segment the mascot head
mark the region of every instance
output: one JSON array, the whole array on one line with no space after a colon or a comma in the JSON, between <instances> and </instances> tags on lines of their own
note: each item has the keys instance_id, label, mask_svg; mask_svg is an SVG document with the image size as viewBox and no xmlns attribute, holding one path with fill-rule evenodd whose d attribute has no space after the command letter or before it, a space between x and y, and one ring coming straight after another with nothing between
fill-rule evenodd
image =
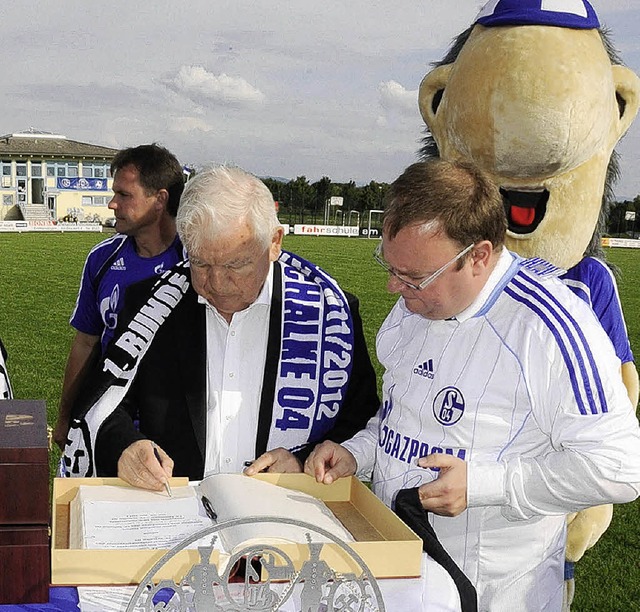
<instances>
[{"instance_id":1,"label":"mascot head","mask_svg":"<svg viewBox=\"0 0 640 612\"><path fill-rule=\"evenodd\" d=\"M445 58L423 79L419 93L420 112L433 138L428 137L422 154L470 161L487 171L502 189L509 223L507 246L522 255L542 257L565 269L577 264L585 254L600 254L600 236L612 196L609 189L618 172L614 148L636 116L640 102L640 79L619 61L587 0L490 0L481 11L472 27L457 37Z\"/></svg>"}]
</instances>

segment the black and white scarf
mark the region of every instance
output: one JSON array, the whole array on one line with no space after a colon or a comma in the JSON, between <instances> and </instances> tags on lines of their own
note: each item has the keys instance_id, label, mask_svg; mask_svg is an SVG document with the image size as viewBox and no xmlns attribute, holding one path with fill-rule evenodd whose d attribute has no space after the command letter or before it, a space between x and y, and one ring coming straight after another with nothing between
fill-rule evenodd
<instances>
[{"instance_id":1,"label":"black and white scarf","mask_svg":"<svg viewBox=\"0 0 640 612\"><path fill-rule=\"evenodd\" d=\"M7 354L4 346L0 339L0 399L12 399L13 396L6 365Z\"/></svg>"}]
</instances>

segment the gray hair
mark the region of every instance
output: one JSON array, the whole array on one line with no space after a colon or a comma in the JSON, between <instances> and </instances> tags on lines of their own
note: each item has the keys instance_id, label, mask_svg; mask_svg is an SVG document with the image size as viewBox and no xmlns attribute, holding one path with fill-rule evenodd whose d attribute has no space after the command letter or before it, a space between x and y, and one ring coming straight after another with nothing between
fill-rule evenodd
<instances>
[{"instance_id":1,"label":"gray hair","mask_svg":"<svg viewBox=\"0 0 640 612\"><path fill-rule=\"evenodd\" d=\"M255 238L265 247L269 245L276 230L280 225L271 192L260 179L238 167L222 165L205 167L186 183L176 218L176 227L181 240L188 252L197 252L203 239L224 235L228 227L240 220L245 218L254 231Z\"/></svg>"}]
</instances>

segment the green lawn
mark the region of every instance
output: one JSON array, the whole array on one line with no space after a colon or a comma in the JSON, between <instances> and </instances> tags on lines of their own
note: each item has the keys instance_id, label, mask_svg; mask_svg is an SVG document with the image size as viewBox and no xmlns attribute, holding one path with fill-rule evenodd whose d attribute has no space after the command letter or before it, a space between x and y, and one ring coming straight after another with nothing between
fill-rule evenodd
<instances>
[{"instance_id":1,"label":"green lawn","mask_svg":"<svg viewBox=\"0 0 640 612\"><path fill-rule=\"evenodd\" d=\"M62 375L72 335L68 320L73 308L85 256L93 245L104 238L105 234L4 234L0 235L0 334L9 352L8 366L16 398L47 400L49 423L53 423L61 389ZM616 508L612 525L597 546L586 554L577 567L577 593L573 611L625 611L640 610L640 502ZM396 299L385 290L386 273L373 262L374 239L286 236L284 246L321 265L339 281L344 288L358 295L369 349L373 356L376 331ZM632 345L636 354L640 354L640 288L635 277L640 263L640 250L610 249L607 254L610 260L621 268L622 275L619 285ZM52 465L57 462L57 453L53 452ZM380 369L374 356L374 362L380 374Z\"/></svg>"}]
</instances>

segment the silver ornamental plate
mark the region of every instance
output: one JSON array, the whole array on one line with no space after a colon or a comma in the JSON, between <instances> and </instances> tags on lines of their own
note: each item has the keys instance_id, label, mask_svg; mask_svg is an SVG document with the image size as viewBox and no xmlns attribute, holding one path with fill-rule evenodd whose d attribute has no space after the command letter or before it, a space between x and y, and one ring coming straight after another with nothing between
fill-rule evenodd
<instances>
[{"instance_id":1,"label":"silver ornamental plate","mask_svg":"<svg viewBox=\"0 0 640 612\"><path fill-rule=\"evenodd\" d=\"M243 611L282 612L385 612L384 604L378 584L363 560L349 545L325 530L297 520L271 517L248 517L215 524L194 534L170 550L151 568L135 591L127 607L127 612L239 612ZM210 559L216 540L226 531L238 526L261 523L293 525L306 530L307 543L308 557L297 571L288 555L276 546L269 544L251 544L234 552L222 572ZM171 580L154 581L155 574L174 556L199 541L208 542L205 546L197 546L200 558L177 583ZM355 569L353 573L337 573L320 557L325 543L314 543L312 534L320 535L337 545L348 558Z\"/></svg>"}]
</instances>

